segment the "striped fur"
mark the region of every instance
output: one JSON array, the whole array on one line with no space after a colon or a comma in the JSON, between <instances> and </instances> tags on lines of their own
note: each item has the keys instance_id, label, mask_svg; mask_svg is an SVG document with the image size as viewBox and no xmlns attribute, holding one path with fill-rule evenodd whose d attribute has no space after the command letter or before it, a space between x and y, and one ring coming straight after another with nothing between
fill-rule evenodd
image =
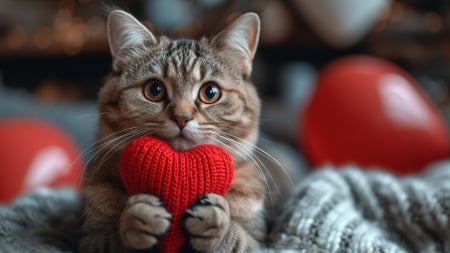
<instances>
[{"instance_id":1,"label":"striped fur","mask_svg":"<svg viewBox=\"0 0 450 253\"><path fill-rule=\"evenodd\" d=\"M191 243L190 247L201 252L245 252L257 248L263 227L261 216L263 211L264 189L261 173L255 159L255 148L258 132L260 102L255 88L249 80L252 62L257 47L259 32L259 18L254 14L245 14L229 25L215 37L196 40L173 40L163 36L156 37L129 14L122 11L115 11L110 14L108 25L111 52L113 57L113 70L99 94L99 107L101 114L97 151L85 176L84 194L86 199L85 210L84 236L80 246L81 252L126 252L131 249L153 247L165 228L151 227L131 239L127 231L133 230L135 225L117 221L128 220L129 216L143 215L134 213L136 203L130 203L118 175L118 157L124 145L137 136L153 135L167 141L174 149L185 150L197 145L206 143L218 145L228 150L234 160L236 172L235 180L230 191L223 201L217 198L217 203L190 210L191 216L206 215L202 220L222 224L216 233L208 234L193 226L203 226L190 220L189 224L197 224L186 228ZM143 88L149 80L158 80L164 85L167 95L161 102L148 101L143 92ZM220 99L213 104L203 103L199 98L200 87L211 82L215 83L221 91ZM145 215L152 215L158 207L144 204L144 200L139 203L148 210ZM183 129L176 121L182 117L189 118ZM138 217L141 221L153 217ZM213 196L210 203L216 203Z\"/></svg>"}]
</instances>

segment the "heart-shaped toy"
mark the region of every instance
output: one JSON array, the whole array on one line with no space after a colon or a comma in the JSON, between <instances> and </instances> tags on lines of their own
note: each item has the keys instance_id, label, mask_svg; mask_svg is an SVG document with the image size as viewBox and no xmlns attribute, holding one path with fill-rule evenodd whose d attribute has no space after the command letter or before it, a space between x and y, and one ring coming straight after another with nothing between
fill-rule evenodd
<instances>
[{"instance_id":1,"label":"heart-shaped toy","mask_svg":"<svg viewBox=\"0 0 450 253\"><path fill-rule=\"evenodd\" d=\"M161 140L147 136L143 136L132 141L123 149L120 159L120 176L125 187L130 195L145 193L159 197L167 211L172 214L171 226L158 245L160 252L169 253L174 253L180 250L184 243L184 239L182 231L181 217L188 207L193 204L200 195L211 193L223 195L229 190L234 176L234 169L232 160L229 154L221 148L213 145L200 145L186 151L178 152L172 149L168 144Z\"/></svg>"}]
</instances>

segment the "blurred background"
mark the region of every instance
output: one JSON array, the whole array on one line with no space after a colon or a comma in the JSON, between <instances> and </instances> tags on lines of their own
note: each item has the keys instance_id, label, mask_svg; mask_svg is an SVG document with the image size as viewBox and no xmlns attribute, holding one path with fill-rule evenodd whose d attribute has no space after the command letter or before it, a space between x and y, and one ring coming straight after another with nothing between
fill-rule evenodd
<instances>
[{"instance_id":1,"label":"blurred background","mask_svg":"<svg viewBox=\"0 0 450 253\"><path fill-rule=\"evenodd\" d=\"M233 1L221 0L134 0L126 1L66 0L0 0L0 84L5 87L23 90L46 102L94 100L104 77L110 69L111 60L106 39L105 19L110 6L117 6L132 13L155 33L178 37L197 37L214 33L224 26L226 22L243 12L254 11L262 16L262 36L255 63L254 79L262 95L271 100L298 103L305 98L312 85L317 70L334 59L350 54L368 54L383 57L403 67L416 78L431 98L449 118L450 110L450 2L443 0L428 1L418 0L369 1L359 5L357 1L345 0L327 8L342 13L334 14L324 6L326 1L314 9L308 1L284 0ZM353 17L355 13L360 13L358 17Z\"/></svg>"},{"instance_id":2,"label":"blurred background","mask_svg":"<svg viewBox=\"0 0 450 253\"><path fill-rule=\"evenodd\" d=\"M179 38L214 34L229 21L241 13L251 11L258 13L262 20L262 31L260 43L254 65L254 81L263 99L262 130L268 135L292 146L297 146L298 115L314 89L318 71L328 63L348 55L362 54L380 57L401 67L412 75L446 120L450 122L450 2L446 0L366 0L313 0L133 0L125 1L103 0L0 0L0 119L21 115L30 115L56 124L69 133L80 150L84 150L92 143L97 117L95 105L96 96L103 79L110 69L111 61L106 36L106 18L108 11L116 6L132 13L153 32Z\"/></svg>"}]
</instances>

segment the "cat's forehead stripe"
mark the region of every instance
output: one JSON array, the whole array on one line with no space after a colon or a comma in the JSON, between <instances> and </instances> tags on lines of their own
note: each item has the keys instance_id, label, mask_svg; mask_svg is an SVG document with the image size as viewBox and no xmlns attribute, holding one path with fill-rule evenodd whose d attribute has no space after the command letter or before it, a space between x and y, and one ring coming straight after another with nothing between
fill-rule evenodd
<instances>
[{"instance_id":1,"label":"cat's forehead stripe","mask_svg":"<svg viewBox=\"0 0 450 253\"><path fill-rule=\"evenodd\" d=\"M193 81L197 82L201 80L203 80L204 76L200 70L199 63L199 58L197 57L193 59L192 60L191 67L189 71L191 74Z\"/></svg>"},{"instance_id":2,"label":"cat's forehead stripe","mask_svg":"<svg viewBox=\"0 0 450 253\"><path fill-rule=\"evenodd\" d=\"M195 40L175 40L170 43L166 50L164 66L162 68L165 78L170 76L183 79L195 81L201 81L208 75L217 75L221 72L207 55L206 50L202 49L200 45Z\"/></svg>"}]
</instances>

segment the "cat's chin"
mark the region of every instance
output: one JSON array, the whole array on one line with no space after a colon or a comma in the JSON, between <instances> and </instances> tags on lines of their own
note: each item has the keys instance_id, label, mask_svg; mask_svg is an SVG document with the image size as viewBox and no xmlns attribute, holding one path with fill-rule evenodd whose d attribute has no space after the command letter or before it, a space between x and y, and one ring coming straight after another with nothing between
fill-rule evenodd
<instances>
[{"instance_id":1,"label":"cat's chin","mask_svg":"<svg viewBox=\"0 0 450 253\"><path fill-rule=\"evenodd\" d=\"M180 136L178 137L172 138L168 140L167 141L172 148L177 151L184 151L192 148L198 145L199 144L187 138Z\"/></svg>"}]
</instances>

